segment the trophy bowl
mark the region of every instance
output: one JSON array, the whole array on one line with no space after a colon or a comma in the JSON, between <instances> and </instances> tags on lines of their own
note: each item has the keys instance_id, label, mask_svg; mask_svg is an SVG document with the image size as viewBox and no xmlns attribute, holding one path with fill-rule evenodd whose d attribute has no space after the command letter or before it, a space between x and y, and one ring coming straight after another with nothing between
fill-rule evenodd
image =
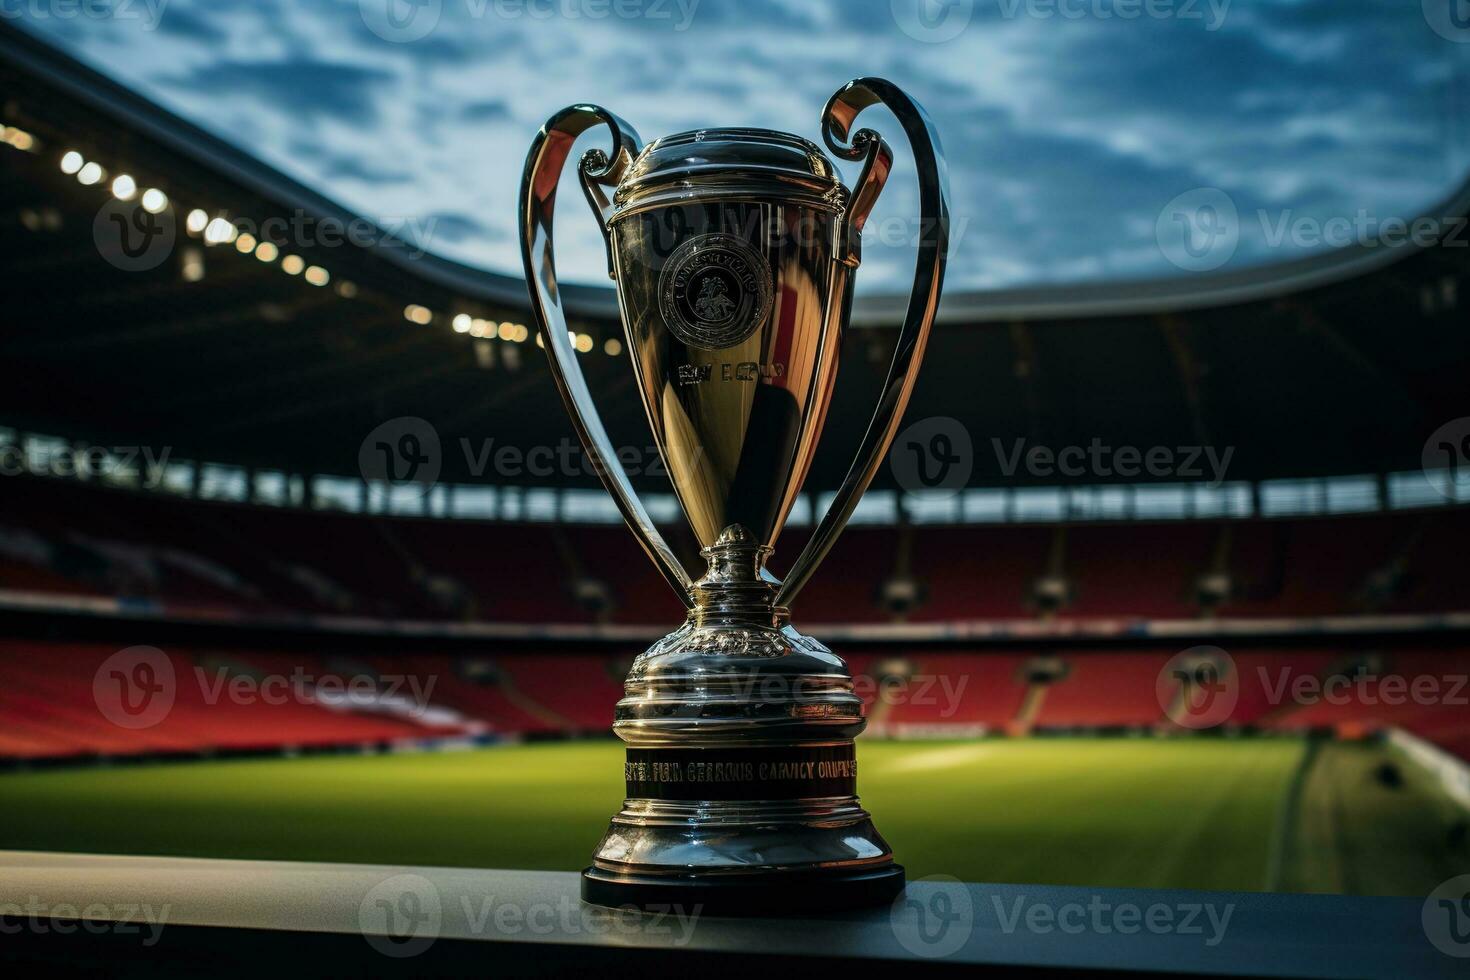
<instances>
[{"instance_id":1,"label":"trophy bowl","mask_svg":"<svg viewBox=\"0 0 1470 980\"><path fill-rule=\"evenodd\" d=\"M816 143L763 129L705 129L664 137L643 147L627 123L598 106L576 105L554 115L537 135L528 156L520 199L522 249L533 314L574 427L628 524L689 611L685 623L635 659L612 728L626 745L626 797L583 875L583 899L607 906L698 906L723 914L889 902L903 888L904 873L858 799L854 739L864 728L863 706L843 659L790 625L790 603L830 549L881 464L902 419L938 305L948 242L946 177L937 137L921 108L890 82L869 77L850 82L832 97L823 115L823 138L834 156L863 164L851 190ZM851 128L861 110L881 102L900 121L918 164L922 215L915 285L877 407L843 485L783 581L765 567L810 468L831 399L842 335L849 321L863 226L892 169L893 153L877 132ZM552 229L560 173L577 137L597 125L609 128L612 148L584 153L577 172L606 241L630 361L654 439L707 566L697 579L683 567L649 517L616 457L570 344L554 263Z\"/></svg>"}]
</instances>

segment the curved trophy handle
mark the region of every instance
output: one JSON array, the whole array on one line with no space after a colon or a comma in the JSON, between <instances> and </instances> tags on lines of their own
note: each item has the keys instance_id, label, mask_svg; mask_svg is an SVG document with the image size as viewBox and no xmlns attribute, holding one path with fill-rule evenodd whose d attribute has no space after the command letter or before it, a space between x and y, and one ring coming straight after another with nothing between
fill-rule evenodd
<instances>
[{"instance_id":1,"label":"curved trophy handle","mask_svg":"<svg viewBox=\"0 0 1470 980\"><path fill-rule=\"evenodd\" d=\"M858 235L891 167L892 156L885 143L871 130L852 131L853 121L867 107L881 103L889 108L901 124L915 157L918 170L922 221L914 285L892 362L877 405L855 459L833 501L787 575L776 598L777 606L788 606L830 550L886 457L910 397L938 307L948 249L949 220L947 171L936 131L922 108L895 85L884 79L867 77L851 81L834 95L824 111L823 136L828 149L843 160L867 159L845 221L847 263L854 267L860 257ZM851 307L851 284L844 299L844 329Z\"/></svg>"},{"instance_id":2,"label":"curved trophy handle","mask_svg":"<svg viewBox=\"0 0 1470 980\"><path fill-rule=\"evenodd\" d=\"M590 150L581 159L580 172L584 191L606 237L607 187L613 187L638 153L638 135L626 122L597 105L575 105L556 113L537 134L527 157L519 201L521 248L533 315L542 334L554 378L579 437L604 484L639 542L687 607L692 606L690 576L659 533L622 468L589 391L570 340L554 265L553 224L556 195L563 166L578 136L598 124L611 129L612 154Z\"/></svg>"}]
</instances>

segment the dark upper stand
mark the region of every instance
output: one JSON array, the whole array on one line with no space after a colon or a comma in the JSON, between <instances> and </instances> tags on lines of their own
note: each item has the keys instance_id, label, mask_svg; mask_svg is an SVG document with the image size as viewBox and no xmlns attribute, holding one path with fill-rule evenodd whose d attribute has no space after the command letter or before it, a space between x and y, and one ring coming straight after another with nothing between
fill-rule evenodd
<instances>
[{"instance_id":1,"label":"dark upper stand","mask_svg":"<svg viewBox=\"0 0 1470 980\"><path fill-rule=\"evenodd\" d=\"M1453 959L1430 944L1421 921L1423 900L915 882L901 900L925 909L922 935L914 905L842 914L811 913L769 918L690 918L691 909L654 917L581 905L576 874L508 871L0 852L0 959L10 976L26 975L14 969L149 975L172 972L216 975L289 971L305 975L460 974L510 977L571 973L593 976L694 977L738 974L759 977L868 967L908 972L1062 976L1155 971L1201 975L1325 977L1470 977L1470 959Z\"/></svg>"}]
</instances>

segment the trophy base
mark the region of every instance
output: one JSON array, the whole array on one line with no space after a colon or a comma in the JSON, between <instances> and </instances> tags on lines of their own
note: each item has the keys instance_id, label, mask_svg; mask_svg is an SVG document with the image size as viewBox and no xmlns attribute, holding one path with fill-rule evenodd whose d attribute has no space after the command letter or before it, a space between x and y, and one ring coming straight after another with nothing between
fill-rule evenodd
<instances>
[{"instance_id":1,"label":"trophy base","mask_svg":"<svg viewBox=\"0 0 1470 980\"><path fill-rule=\"evenodd\" d=\"M581 898L589 904L615 908L632 907L647 911L665 911L675 906L703 914L723 916L752 916L798 911L810 913L864 908L891 903L905 888L905 871L901 865L889 864L879 868L809 872L774 872L743 874L650 875L618 874L591 866L582 872Z\"/></svg>"},{"instance_id":2,"label":"trophy base","mask_svg":"<svg viewBox=\"0 0 1470 980\"><path fill-rule=\"evenodd\" d=\"M589 903L615 907L701 907L710 914L750 915L872 906L889 902L904 889L904 873L858 799L856 737L864 728L863 707L845 663L824 645L791 627L787 612L772 605L776 582L761 566L768 550L737 525L726 529L717 544L704 550L711 569L693 588L695 607L684 625L655 644L632 664L612 727L625 744L625 797L582 878L582 896Z\"/></svg>"}]
</instances>

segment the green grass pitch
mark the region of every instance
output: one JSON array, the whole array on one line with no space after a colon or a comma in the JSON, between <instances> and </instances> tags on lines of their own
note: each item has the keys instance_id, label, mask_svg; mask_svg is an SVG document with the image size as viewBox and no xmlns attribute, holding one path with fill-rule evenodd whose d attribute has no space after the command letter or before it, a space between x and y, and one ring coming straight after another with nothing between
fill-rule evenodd
<instances>
[{"instance_id":1,"label":"green grass pitch","mask_svg":"<svg viewBox=\"0 0 1470 980\"><path fill-rule=\"evenodd\" d=\"M1388 786L1374 774L1394 750L1374 745L1326 743L1313 752L1297 739L1040 738L954 742L860 742L860 792L911 877L943 874L974 881L1423 895L1465 861L1453 827L1466 816L1405 759L1401 785ZM162 763L0 774L0 848L568 870L581 868L621 798L621 745L612 741L538 744L416 754Z\"/></svg>"}]
</instances>

